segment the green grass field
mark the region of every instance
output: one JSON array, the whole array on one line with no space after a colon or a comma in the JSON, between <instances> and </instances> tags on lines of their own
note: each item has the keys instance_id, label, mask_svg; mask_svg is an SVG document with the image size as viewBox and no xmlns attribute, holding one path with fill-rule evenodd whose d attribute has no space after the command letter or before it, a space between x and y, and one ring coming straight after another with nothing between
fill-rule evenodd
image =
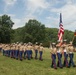
<instances>
[{"instance_id":1,"label":"green grass field","mask_svg":"<svg viewBox=\"0 0 76 75\"><path fill-rule=\"evenodd\" d=\"M31 60L26 60L28 59L21 61L17 60L7 57L3 56L0 52L0 75L76 75L76 68L73 67L69 68L65 68L65 67L62 69L59 68L56 70L50 67L51 63L51 59L49 50L47 49L46 48L43 55L43 59L45 60L41 61L33 59ZM74 59L75 65L76 63L76 54L75 52Z\"/></svg>"}]
</instances>

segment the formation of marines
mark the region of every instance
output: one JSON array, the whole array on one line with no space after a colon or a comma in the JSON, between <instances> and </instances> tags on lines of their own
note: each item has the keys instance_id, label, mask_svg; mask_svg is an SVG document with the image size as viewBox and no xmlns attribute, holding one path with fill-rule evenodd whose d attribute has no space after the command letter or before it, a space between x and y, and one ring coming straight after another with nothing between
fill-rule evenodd
<instances>
[{"instance_id":1,"label":"formation of marines","mask_svg":"<svg viewBox=\"0 0 76 75\"><path fill-rule=\"evenodd\" d=\"M5 44L0 44L0 53L2 50L3 56L5 56L19 60L18 59L21 61L24 59L28 59L29 60L34 58L35 59L37 60L38 59L42 61L43 60L42 56L43 54L44 48L42 43L38 44L38 42L37 42L34 44L33 45L30 41L29 43L19 43ZM74 56L74 48L71 41L70 44L67 44L65 39L64 41L61 45L61 43L55 44L56 43L52 43L52 47L51 45L50 50L52 60L51 67L55 69L57 69L57 67L63 68L64 67L70 68L71 66L76 67L76 66L73 60ZM33 53L34 53L34 57L33 58ZM39 53L39 58L38 56ZM63 61L61 60L64 59ZM69 57L69 61L68 59Z\"/></svg>"},{"instance_id":2,"label":"formation of marines","mask_svg":"<svg viewBox=\"0 0 76 75\"><path fill-rule=\"evenodd\" d=\"M11 44L3 44L1 45L0 43L0 52L2 50L3 55L6 56L19 60L18 59L21 61L24 59L22 58L27 59L29 60L33 58L32 53L33 55L33 51L35 54L34 58L37 59L38 59L38 52L39 54L39 60L41 60L42 62L43 58L42 60L43 49L44 51L42 43L40 43L39 46L37 41L35 45L33 45L30 41L29 43L25 44L27 43L19 43L13 44L15 43Z\"/></svg>"},{"instance_id":3,"label":"formation of marines","mask_svg":"<svg viewBox=\"0 0 76 75\"><path fill-rule=\"evenodd\" d=\"M74 56L74 48L71 41L70 44L67 44L65 39L64 41L61 45L61 43L55 44L56 43L52 43L52 46L50 50L52 51L50 51L51 53L52 62L51 66L52 68L57 69L57 67L63 68L64 67L70 68L72 64L73 67L76 67L76 66L73 60ZM62 64L62 59L65 59L64 60ZM56 61L56 57L57 59L57 64ZM69 61L68 59L69 57ZM62 57L63 55L63 58Z\"/></svg>"}]
</instances>

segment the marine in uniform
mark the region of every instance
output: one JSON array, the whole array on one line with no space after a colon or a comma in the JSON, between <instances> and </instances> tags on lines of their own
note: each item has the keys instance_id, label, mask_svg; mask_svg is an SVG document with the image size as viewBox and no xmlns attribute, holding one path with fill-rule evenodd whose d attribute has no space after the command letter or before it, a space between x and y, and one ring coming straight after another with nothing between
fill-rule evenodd
<instances>
[{"instance_id":1,"label":"marine in uniform","mask_svg":"<svg viewBox=\"0 0 76 75\"><path fill-rule=\"evenodd\" d=\"M58 59L57 66L61 68L63 68L62 61L62 52L61 43L60 42L56 45L57 51L57 55Z\"/></svg>"},{"instance_id":2,"label":"marine in uniform","mask_svg":"<svg viewBox=\"0 0 76 75\"><path fill-rule=\"evenodd\" d=\"M10 44L8 44L7 51L7 56L10 57Z\"/></svg>"},{"instance_id":3,"label":"marine in uniform","mask_svg":"<svg viewBox=\"0 0 76 75\"><path fill-rule=\"evenodd\" d=\"M16 45L14 43L13 48L13 57L15 60L16 52Z\"/></svg>"},{"instance_id":4,"label":"marine in uniform","mask_svg":"<svg viewBox=\"0 0 76 75\"><path fill-rule=\"evenodd\" d=\"M38 53L39 49L38 42L36 42L34 47L35 55L35 59L38 59Z\"/></svg>"},{"instance_id":5,"label":"marine in uniform","mask_svg":"<svg viewBox=\"0 0 76 75\"><path fill-rule=\"evenodd\" d=\"M39 60L43 61L42 56L44 48L43 47L42 43L40 43L39 50L39 55L40 53Z\"/></svg>"},{"instance_id":6,"label":"marine in uniform","mask_svg":"<svg viewBox=\"0 0 76 75\"><path fill-rule=\"evenodd\" d=\"M69 66L70 68L72 64L73 67L76 67L76 66L73 60L74 56L74 48L72 44L72 42L70 42L69 46L68 44L69 48L69 58L70 58L69 62Z\"/></svg>"},{"instance_id":7,"label":"marine in uniform","mask_svg":"<svg viewBox=\"0 0 76 75\"><path fill-rule=\"evenodd\" d=\"M20 46L19 51L19 57L20 61L24 60L22 59L23 51L23 43L22 43L18 46Z\"/></svg>"},{"instance_id":8,"label":"marine in uniform","mask_svg":"<svg viewBox=\"0 0 76 75\"><path fill-rule=\"evenodd\" d=\"M13 58L13 44L11 44L10 53L10 57Z\"/></svg>"},{"instance_id":9,"label":"marine in uniform","mask_svg":"<svg viewBox=\"0 0 76 75\"><path fill-rule=\"evenodd\" d=\"M31 58L31 51L29 51L33 49L32 48L30 41L27 46L27 57L29 61Z\"/></svg>"},{"instance_id":10,"label":"marine in uniform","mask_svg":"<svg viewBox=\"0 0 76 75\"><path fill-rule=\"evenodd\" d=\"M33 53L33 44L31 42L30 47L31 45L30 51L30 55L31 59L33 59L33 55L32 57Z\"/></svg>"},{"instance_id":11,"label":"marine in uniform","mask_svg":"<svg viewBox=\"0 0 76 75\"><path fill-rule=\"evenodd\" d=\"M24 59L28 58L27 57L27 45L28 44L24 43Z\"/></svg>"},{"instance_id":12,"label":"marine in uniform","mask_svg":"<svg viewBox=\"0 0 76 75\"><path fill-rule=\"evenodd\" d=\"M67 40L64 40L62 47L64 56L64 61L63 65L64 67L68 67L68 47L66 43Z\"/></svg>"},{"instance_id":13,"label":"marine in uniform","mask_svg":"<svg viewBox=\"0 0 76 75\"><path fill-rule=\"evenodd\" d=\"M50 50L52 61L51 67L55 69L57 69L56 60L56 55L57 51L56 48L56 44L54 43L52 43L52 48L50 49L51 51Z\"/></svg>"},{"instance_id":14,"label":"marine in uniform","mask_svg":"<svg viewBox=\"0 0 76 75\"><path fill-rule=\"evenodd\" d=\"M19 53L19 44L16 44L15 53L15 57L18 61Z\"/></svg>"}]
</instances>

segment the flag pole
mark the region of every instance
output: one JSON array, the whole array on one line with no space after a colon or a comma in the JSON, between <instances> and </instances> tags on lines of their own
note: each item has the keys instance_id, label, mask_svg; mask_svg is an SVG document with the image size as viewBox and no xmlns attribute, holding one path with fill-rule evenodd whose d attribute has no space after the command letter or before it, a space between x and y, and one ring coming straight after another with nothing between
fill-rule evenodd
<instances>
[{"instance_id":1,"label":"flag pole","mask_svg":"<svg viewBox=\"0 0 76 75\"><path fill-rule=\"evenodd\" d=\"M74 39L76 35L76 31L75 29L74 35L72 41L72 45L74 40Z\"/></svg>"}]
</instances>

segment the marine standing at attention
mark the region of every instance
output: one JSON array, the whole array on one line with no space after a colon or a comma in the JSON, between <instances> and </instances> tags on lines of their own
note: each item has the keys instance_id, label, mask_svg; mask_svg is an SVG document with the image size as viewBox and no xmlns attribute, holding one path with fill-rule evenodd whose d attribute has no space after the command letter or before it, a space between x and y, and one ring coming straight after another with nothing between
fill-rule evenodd
<instances>
[{"instance_id":1,"label":"marine standing at attention","mask_svg":"<svg viewBox=\"0 0 76 75\"><path fill-rule=\"evenodd\" d=\"M52 47L50 52L51 54L52 62L51 67L55 69L57 69L56 60L56 55L57 51L56 48L56 44L54 43L52 43Z\"/></svg>"},{"instance_id":2,"label":"marine standing at attention","mask_svg":"<svg viewBox=\"0 0 76 75\"><path fill-rule=\"evenodd\" d=\"M43 47L42 43L40 43L39 50L39 55L40 53L39 60L43 61L42 56L44 48Z\"/></svg>"},{"instance_id":3,"label":"marine standing at attention","mask_svg":"<svg viewBox=\"0 0 76 75\"><path fill-rule=\"evenodd\" d=\"M38 59L38 53L39 49L38 42L36 42L34 47L35 55L35 59Z\"/></svg>"},{"instance_id":4,"label":"marine standing at attention","mask_svg":"<svg viewBox=\"0 0 76 75\"><path fill-rule=\"evenodd\" d=\"M28 44L24 43L24 59L26 59L27 55L26 56L27 52L27 45Z\"/></svg>"},{"instance_id":5,"label":"marine standing at attention","mask_svg":"<svg viewBox=\"0 0 76 75\"><path fill-rule=\"evenodd\" d=\"M16 49L15 47L16 50L15 57L18 61L19 51L19 44L16 44Z\"/></svg>"},{"instance_id":6,"label":"marine standing at attention","mask_svg":"<svg viewBox=\"0 0 76 75\"><path fill-rule=\"evenodd\" d=\"M71 63L73 67L76 67L76 66L73 60L74 56L74 48L72 44L72 42L70 42L69 46L68 44L69 48L69 59L70 57L69 63L69 67L71 67Z\"/></svg>"},{"instance_id":7,"label":"marine standing at attention","mask_svg":"<svg viewBox=\"0 0 76 75\"><path fill-rule=\"evenodd\" d=\"M56 45L57 49L57 55L58 59L57 66L61 68L63 68L62 61L62 49L60 43Z\"/></svg>"},{"instance_id":8,"label":"marine standing at attention","mask_svg":"<svg viewBox=\"0 0 76 75\"><path fill-rule=\"evenodd\" d=\"M19 57L20 61L24 60L22 59L23 51L23 44L21 43L19 50Z\"/></svg>"},{"instance_id":9,"label":"marine standing at attention","mask_svg":"<svg viewBox=\"0 0 76 75\"><path fill-rule=\"evenodd\" d=\"M30 50L32 50L32 48L30 41L27 46L27 57L29 61L31 59L31 55L30 52L31 54Z\"/></svg>"}]
</instances>

